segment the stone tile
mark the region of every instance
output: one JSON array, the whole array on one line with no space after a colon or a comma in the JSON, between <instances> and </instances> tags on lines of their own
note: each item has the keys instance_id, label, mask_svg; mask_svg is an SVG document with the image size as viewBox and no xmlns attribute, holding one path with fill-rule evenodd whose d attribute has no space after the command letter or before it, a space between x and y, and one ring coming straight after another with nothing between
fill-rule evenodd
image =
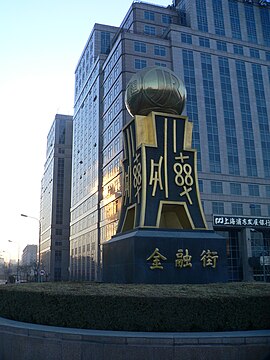
<instances>
[{"instance_id":1,"label":"stone tile","mask_svg":"<svg viewBox=\"0 0 270 360\"><path fill-rule=\"evenodd\" d=\"M189 346L175 347L174 352L174 356L173 360L216 360L239 360L238 355L238 351L236 348L227 346L226 347L218 346L210 346L204 345L206 346ZM252 360L257 360L256 358Z\"/></svg>"},{"instance_id":2,"label":"stone tile","mask_svg":"<svg viewBox=\"0 0 270 360\"><path fill-rule=\"evenodd\" d=\"M62 344L62 352L61 356L62 356L61 360L70 360L68 359L75 360L81 360L82 347L83 345L81 341L63 341Z\"/></svg>"},{"instance_id":3,"label":"stone tile","mask_svg":"<svg viewBox=\"0 0 270 360\"><path fill-rule=\"evenodd\" d=\"M109 360L110 358L111 357L104 358L104 348L103 344L87 343L83 343L82 347L81 356L81 360ZM67 359L62 359L65 360Z\"/></svg>"}]
</instances>

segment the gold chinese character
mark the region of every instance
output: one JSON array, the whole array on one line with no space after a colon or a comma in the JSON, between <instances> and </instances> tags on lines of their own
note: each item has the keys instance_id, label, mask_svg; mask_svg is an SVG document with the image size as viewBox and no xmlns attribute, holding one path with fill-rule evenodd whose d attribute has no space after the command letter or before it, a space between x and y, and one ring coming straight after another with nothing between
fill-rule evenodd
<instances>
[{"instance_id":1,"label":"gold chinese character","mask_svg":"<svg viewBox=\"0 0 270 360\"><path fill-rule=\"evenodd\" d=\"M149 185L153 185L152 196L155 196L157 185L159 185L160 190L163 190L163 188L161 174L161 169L163 158L161 155L158 163L154 163L154 161L155 160L151 159L151 168Z\"/></svg>"},{"instance_id":2,"label":"gold chinese character","mask_svg":"<svg viewBox=\"0 0 270 360\"><path fill-rule=\"evenodd\" d=\"M178 186L183 188L183 190L180 194L180 196L186 195L190 205L192 205L192 201L189 192L192 191L192 186L194 182L193 176L192 173L192 166L189 164L183 162L187 159L189 159L189 156L184 156L181 151L179 156L174 158L177 160L180 160L180 162L176 162L173 167L175 174L175 184Z\"/></svg>"},{"instance_id":3,"label":"gold chinese character","mask_svg":"<svg viewBox=\"0 0 270 360\"><path fill-rule=\"evenodd\" d=\"M184 268L188 267L191 268L192 266L191 259L192 261L192 257L193 256L189 255L188 249L185 249L185 254L184 256L183 249L179 249L176 255L175 266L175 267L180 268Z\"/></svg>"},{"instance_id":4,"label":"gold chinese character","mask_svg":"<svg viewBox=\"0 0 270 360\"><path fill-rule=\"evenodd\" d=\"M216 251L212 251L208 250L207 251L203 250L200 261L202 261L203 268L204 267L209 267L216 268L217 258L218 260L218 255Z\"/></svg>"},{"instance_id":5,"label":"gold chinese character","mask_svg":"<svg viewBox=\"0 0 270 360\"><path fill-rule=\"evenodd\" d=\"M152 260L152 265L150 267L151 270L156 269L161 269L162 271L163 267L161 263L161 259L162 260L164 261L168 259L167 258L161 254L160 255L159 250L157 247L152 254L147 258L147 261Z\"/></svg>"},{"instance_id":6,"label":"gold chinese character","mask_svg":"<svg viewBox=\"0 0 270 360\"><path fill-rule=\"evenodd\" d=\"M137 154L134 160L133 173L133 186L136 190L135 197L137 197L138 201L139 204L140 202L140 194L142 179L142 175L141 170L142 172L142 166L140 161L139 163L139 160L140 154Z\"/></svg>"}]
</instances>

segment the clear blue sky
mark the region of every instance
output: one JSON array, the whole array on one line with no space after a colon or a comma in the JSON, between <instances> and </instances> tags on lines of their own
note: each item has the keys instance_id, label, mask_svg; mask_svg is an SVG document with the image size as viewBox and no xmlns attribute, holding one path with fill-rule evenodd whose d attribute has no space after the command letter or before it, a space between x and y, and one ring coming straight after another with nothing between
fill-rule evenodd
<instances>
[{"instance_id":1,"label":"clear blue sky","mask_svg":"<svg viewBox=\"0 0 270 360\"><path fill-rule=\"evenodd\" d=\"M73 115L74 77L74 70L94 23L100 23L119 26L132 1L128 0L103 1L85 0L0 0L0 44L1 48L0 65L0 93L1 125L0 157L1 163L0 186L0 227L0 253L7 258L17 258L18 250L22 251L27 244L38 243L38 221L28 218L22 218L19 214L24 213L34 217L39 217L40 186L45 158L46 144L46 136L56 113ZM167 0L147 1L164 6L170 5L173 1ZM7 242L11 239L13 243Z\"/></svg>"}]
</instances>

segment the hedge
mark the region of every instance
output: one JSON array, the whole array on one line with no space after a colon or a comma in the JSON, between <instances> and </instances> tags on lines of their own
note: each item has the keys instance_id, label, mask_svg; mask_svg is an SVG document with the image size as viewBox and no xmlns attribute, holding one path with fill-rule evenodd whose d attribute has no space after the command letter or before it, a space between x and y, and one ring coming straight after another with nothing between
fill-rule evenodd
<instances>
[{"instance_id":1,"label":"hedge","mask_svg":"<svg viewBox=\"0 0 270 360\"><path fill-rule=\"evenodd\" d=\"M88 283L68 283L53 283L4 285L0 286L0 316L19 321L57 326L106 330L170 332L201 331L220 331L270 329L270 283L239 283L196 285L128 285Z\"/></svg>"}]
</instances>

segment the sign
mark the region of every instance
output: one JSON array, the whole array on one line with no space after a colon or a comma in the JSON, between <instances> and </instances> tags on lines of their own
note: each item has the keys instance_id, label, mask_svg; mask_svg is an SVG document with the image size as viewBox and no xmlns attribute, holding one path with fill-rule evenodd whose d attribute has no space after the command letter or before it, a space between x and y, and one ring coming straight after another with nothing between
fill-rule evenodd
<instances>
[{"instance_id":1,"label":"sign","mask_svg":"<svg viewBox=\"0 0 270 360\"><path fill-rule=\"evenodd\" d=\"M41 276L44 276L45 274L45 270L40 270L40 272L39 272Z\"/></svg>"},{"instance_id":2,"label":"sign","mask_svg":"<svg viewBox=\"0 0 270 360\"><path fill-rule=\"evenodd\" d=\"M270 228L270 218L256 217L233 216L216 215L214 215L213 218L213 227L251 227Z\"/></svg>"}]
</instances>

